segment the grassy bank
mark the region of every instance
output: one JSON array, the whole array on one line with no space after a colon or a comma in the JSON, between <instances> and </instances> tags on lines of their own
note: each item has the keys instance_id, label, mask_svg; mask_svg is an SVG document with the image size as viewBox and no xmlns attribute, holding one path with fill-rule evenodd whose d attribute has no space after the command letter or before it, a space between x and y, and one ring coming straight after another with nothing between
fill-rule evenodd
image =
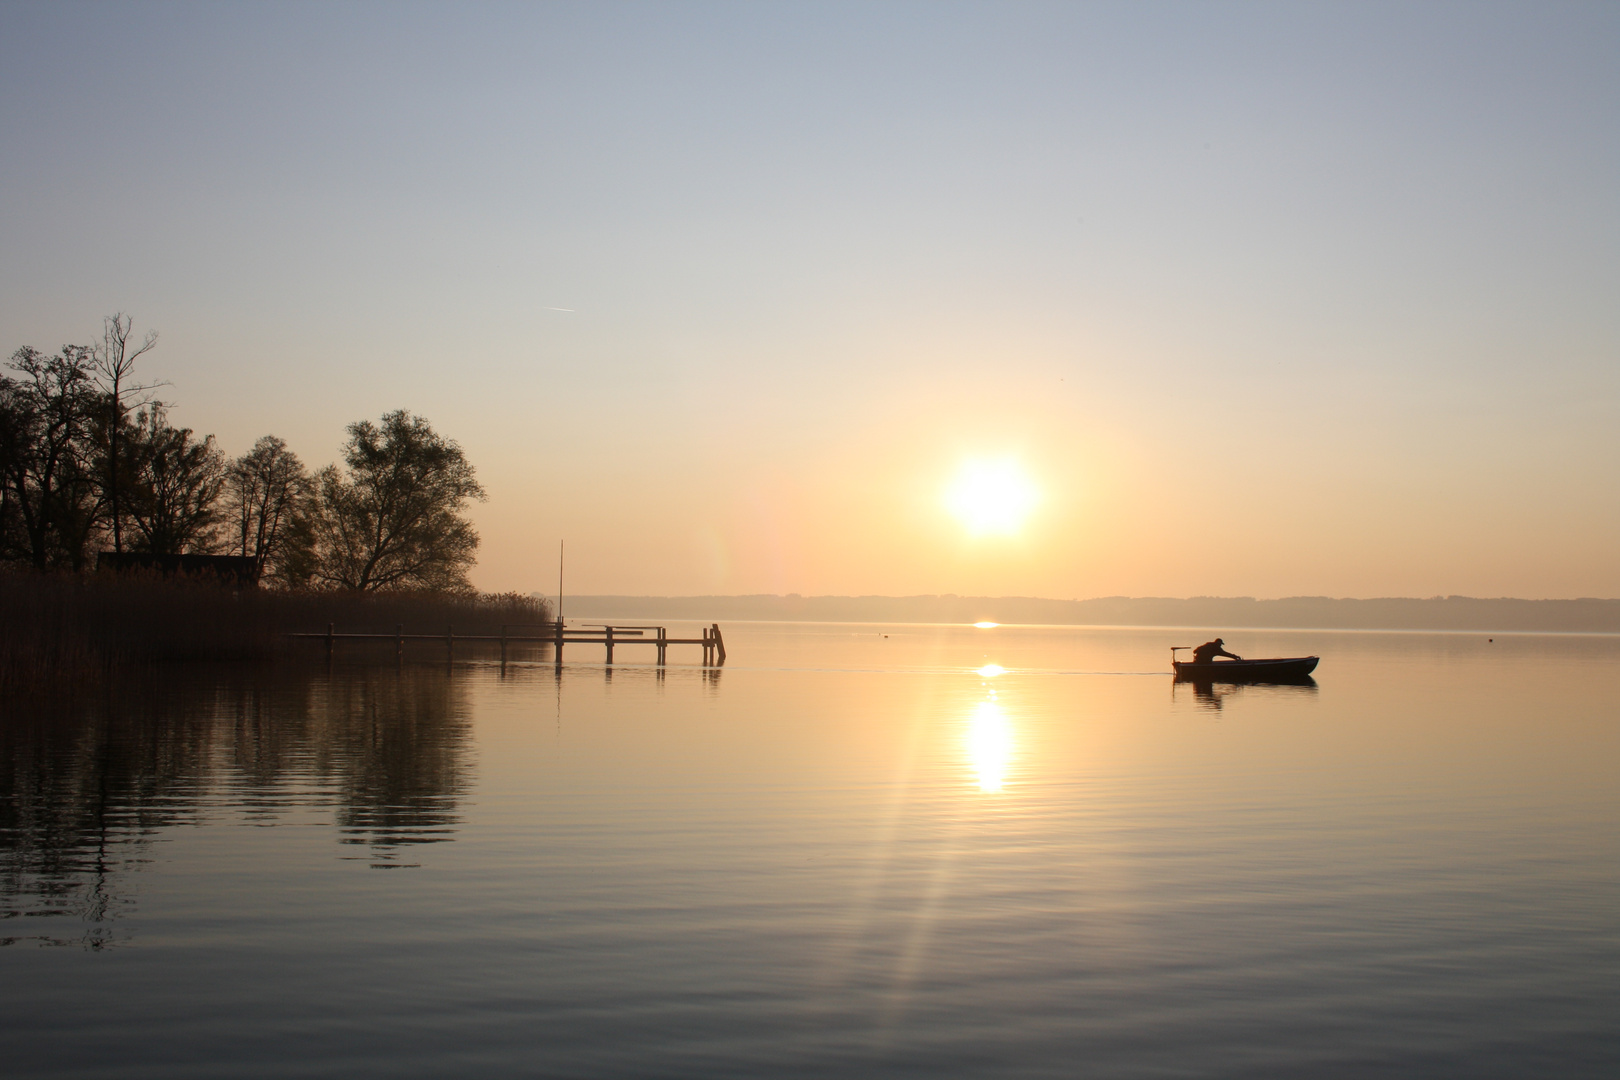
<instances>
[{"instance_id":1,"label":"grassy bank","mask_svg":"<svg viewBox=\"0 0 1620 1080\"><path fill-rule=\"evenodd\" d=\"M230 589L207 583L137 576L0 574L0 694L50 686L65 680L93 679L122 664L177 660L265 660L287 655L296 648L287 635L294 632L323 632L330 622L341 632L391 633L402 623L406 633L442 633L452 624L458 634L498 634L502 624L544 621L551 616L546 602L515 594L479 595L404 592L375 594Z\"/></svg>"}]
</instances>

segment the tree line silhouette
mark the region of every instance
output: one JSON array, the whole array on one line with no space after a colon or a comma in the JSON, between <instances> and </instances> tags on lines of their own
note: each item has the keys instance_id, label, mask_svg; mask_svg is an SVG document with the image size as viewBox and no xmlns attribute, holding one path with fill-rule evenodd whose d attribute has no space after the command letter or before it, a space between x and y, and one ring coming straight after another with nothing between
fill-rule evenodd
<instances>
[{"instance_id":1,"label":"tree line silhouette","mask_svg":"<svg viewBox=\"0 0 1620 1080\"><path fill-rule=\"evenodd\" d=\"M139 380L136 362L157 346L155 331L136 339L132 317L120 312L105 318L100 343L64 346L53 355L25 346L11 356L11 374L0 375L0 565L77 573L91 568L99 551L140 555L229 554L251 559L253 581L276 586L370 592L385 590L465 591L480 539L463 512L468 501L486 497L459 445L435 432L427 420L402 409L349 425L341 461L311 473L281 437L265 434L242 456L229 460L214 439L170 422L169 404L154 396L163 383Z\"/></svg>"}]
</instances>

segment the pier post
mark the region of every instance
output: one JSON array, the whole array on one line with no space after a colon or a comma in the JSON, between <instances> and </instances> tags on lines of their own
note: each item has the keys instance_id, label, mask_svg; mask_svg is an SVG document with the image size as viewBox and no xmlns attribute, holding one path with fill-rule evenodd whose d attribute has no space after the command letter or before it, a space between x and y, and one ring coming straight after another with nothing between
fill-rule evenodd
<instances>
[{"instance_id":1,"label":"pier post","mask_svg":"<svg viewBox=\"0 0 1620 1080\"><path fill-rule=\"evenodd\" d=\"M606 664L610 666L613 664L614 645L613 632L613 627L610 625L605 628Z\"/></svg>"},{"instance_id":2,"label":"pier post","mask_svg":"<svg viewBox=\"0 0 1620 1080\"><path fill-rule=\"evenodd\" d=\"M702 632L703 666L707 667L711 664L712 647L708 628L703 628Z\"/></svg>"},{"instance_id":3,"label":"pier post","mask_svg":"<svg viewBox=\"0 0 1620 1080\"><path fill-rule=\"evenodd\" d=\"M501 628L501 664L504 669L507 662L507 639L508 627L504 623Z\"/></svg>"},{"instance_id":4,"label":"pier post","mask_svg":"<svg viewBox=\"0 0 1620 1080\"><path fill-rule=\"evenodd\" d=\"M554 662L559 668L563 661L563 647L564 625L560 617L555 624Z\"/></svg>"},{"instance_id":5,"label":"pier post","mask_svg":"<svg viewBox=\"0 0 1620 1080\"><path fill-rule=\"evenodd\" d=\"M712 626L712 638L716 652L716 660L718 665L724 665L726 658L726 654L721 631L717 623Z\"/></svg>"},{"instance_id":6,"label":"pier post","mask_svg":"<svg viewBox=\"0 0 1620 1080\"><path fill-rule=\"evenodd\" d=\"M657 665L662 668L666 662L667 638L667 629L661 626L657 628Z\"/></svg>"}]
</instances>

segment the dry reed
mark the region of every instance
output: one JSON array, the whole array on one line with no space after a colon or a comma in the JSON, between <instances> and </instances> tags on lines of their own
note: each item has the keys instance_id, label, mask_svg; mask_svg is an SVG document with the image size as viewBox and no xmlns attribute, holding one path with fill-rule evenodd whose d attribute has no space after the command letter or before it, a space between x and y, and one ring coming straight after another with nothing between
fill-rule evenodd
<instances>
[{"instance_id":1,"label":"dry reed","mask_svg":"<svg viewBox=\"0 0 1620 1080\"><path fill-rule=\"evenodd\" d=\"M115 667L132 663L186 660L268 660L287 655L297 647L287 635L297 632L324 632L331 623L341 632L391 633L402 624L406 633L442 633L452 625L458 634L499 634L501 625L543 622L551 617L545 601L517 594L462 594L398 592L363 594L332 592L235 589L211 582L137 575L52 576L12 572L0 575L0 695L47 687L69 681L98 679Z\"/></svg>"}]
</instances>

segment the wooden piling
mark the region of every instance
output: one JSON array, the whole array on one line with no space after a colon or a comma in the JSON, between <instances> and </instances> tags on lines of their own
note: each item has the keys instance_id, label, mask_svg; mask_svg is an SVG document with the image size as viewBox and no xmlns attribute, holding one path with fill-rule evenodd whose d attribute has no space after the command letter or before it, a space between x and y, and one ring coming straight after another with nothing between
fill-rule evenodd
<instances>
[{"instance_id":1,"label":"wooden piling","mask_svg":"<svg viewBox=\"0 0 1620 1080\"><path fill-rule=\"evenodd\" d=\"M462 640L498 644L503 665L511 662L511 645L522 642L551 643L555 650L555 661L560 667L564 644L603 644L607 665L615 665L618 646L644 644L654 646L656 665L661 668L668 664L669 646L701 645L704 667L723 665L726 659L724 642L718 623L702 628L700 638L673 637L664 626L603 626L571 629L560 623L539 624L501 624L498 634L461 634ZM338 634L334 623L329 623L323 632L297 632L289 634L290 638L316 640L324 643L328 660L334 659L337 640L393 642L397 662L402 665L405 641L441 641L445 644L447 662L453 663L456 637L453 624L447 625L443 634L405 634L403 623L397 623L392 633L349 632ZM521 627L534 626L538 633L522 633Z\"/></svg>"}]
</instances>

